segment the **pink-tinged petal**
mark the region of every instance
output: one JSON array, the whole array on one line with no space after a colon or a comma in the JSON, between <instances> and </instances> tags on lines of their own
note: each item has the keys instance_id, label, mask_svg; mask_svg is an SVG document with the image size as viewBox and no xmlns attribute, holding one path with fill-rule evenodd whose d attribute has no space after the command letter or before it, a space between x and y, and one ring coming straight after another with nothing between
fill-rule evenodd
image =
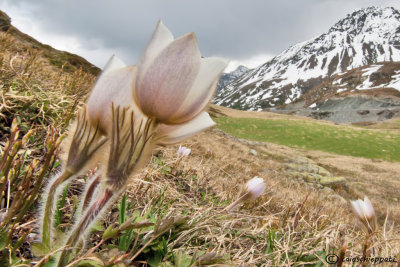
<instances>
[{"instance_id":1,"label":"pink-tinged petal","mask_svg":"<svg viewBox=\"0 0 400 267\"><path fill-rule=\"evenodd\" d=\"M132 96L132 88L135 84L136 72L136 66L131 66L115 70L101 75L95 85L91 93L87 103L88 115L89 119L93 125L99 124L101 132L107 133L111 125L112 116L111 115L111 103L114 103L114 106L127 107L133 108L135 113L137 113L138 109L134 104Z\"/></svg>"},{"instance_id":2,"label":"pink-tinged petal","mask_svg":"<svg viewBox=\"0 0 400 267\"><path fill-rule=\"evenodd\" d=\"M197 41L194 34L190 33L179 38L174 41L164 49L161 52L154 60L145 72L139 67L139 71L136 84L136 100L144 114L150 117L155 117L159 121L163 123L171 123L170 118L183 103L190 90L199 70L200 60L200 52L197 45Z\"/></svg>"},{"instance_id":3,"label":"pink-tinged petal","mask_svg":"<svg viewBox=\"0 0 400 267\"><path fill-rule=\"evenodd\" d=\"M184 124L178 125L170 125L160 124L157 133L157 137L156 137L158 145L168 145L175 144L200 132L215 125L215 122L211 118L206 112L203 112L195 118L189 122Z\"/></svg>"},{"instance_id":4,"label":"pink-tinged petal","mask_svg":"<svg viewBox=\"0 0 400 267\"><path fill-rule=\"evenodd\" d=\"M177 153L178 158L182 157L186 157L190 154L191 150L190 148L179 146Z\"/></svg>"},{"instance_id":5,"label":"pink-tinged petal","mask_svg":"<svg viewBox=\"0 0 400 267\"><path fill-rule=\"evenodd\" d=\"M246 183L248 193L249 191L250 193L252 198L255 199L261 195L265 190L266 188L266 184L265 184L263 179L256 176L250 180Z\"/></svg>"},{"instance_id":6,"label":"pink-tinged petal","mask_svg":"<svg viewBox=\"0 0 400 267\"><path fill-rule=\"evenodd\" d=\"M198 74L191 88L189 93L183 102L183 105L179 107L178 111L172 116L171 120L175 123L181 123L185 122L198 115L202 111L204 110L211 100L215 93L217 83L221 74L226 67L228 62L218 58L211 57L209 58L202 58L200 62L200 66Z\"/></svg>"},{"instance_id":7,"label":"pink-tinged petal","mask_svg":"<svg viewBox=\"0 0 400 267\"><path fill-rule=\"evenodd\" d=\"M126 67L127 65L120 59L114 55L113 54L107 62L103 69L102 74L103 75L109 72Z\"/></svg>"},{"instance_id":8,"label":"pink-tinged petal","mask_svg":"<svg viewBox=\"0 0 400 267\"><path fill-rule=\"evenodd\" d=\"M150 40L145 49L142 55L138 65L140 72L145 72L154 60L163 49L173 42L174 38L172 34L166 26L160 21L159 21L152 35Z\"/></svg>"}]
</instances>

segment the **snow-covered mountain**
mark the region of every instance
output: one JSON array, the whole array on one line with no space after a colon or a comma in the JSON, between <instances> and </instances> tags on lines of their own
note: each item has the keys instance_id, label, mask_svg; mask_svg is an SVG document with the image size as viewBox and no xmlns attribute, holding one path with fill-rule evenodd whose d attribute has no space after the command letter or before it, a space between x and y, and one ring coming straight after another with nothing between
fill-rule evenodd
<instances>
[{"instance_id":1,"label":"snow-covered mountain","mask_svg":"<svg viewBox=\"0 0 400 267\"><path fill-rule=\"evenodd\" d=\"M249 70L246 66L240 65L234 71L227 73L223 73L220 78L217 87L217 91L219 91L224 87L231 83L233 81L237 79L241 76L250 71Z\"/></svg>"},{"instance_id":2,"label":"snow-covered mountain","mask_svg":"<svg viewBox=\"0 0 400 267\"><path fill-rule=\"evenodd\" d=\"M375 7L369 7L354 12L338 22L327 32L311 40L294 45L269 61L244 75L219 91L214 101L216 104L234 108L254 110L261 110L268 107L273 107L292 102L313 87L321 83L332 75L342 73L354 68L373 63L387 61L400 61L400 11L390 7L385 8Z\"/></svg>"}]
</instances>

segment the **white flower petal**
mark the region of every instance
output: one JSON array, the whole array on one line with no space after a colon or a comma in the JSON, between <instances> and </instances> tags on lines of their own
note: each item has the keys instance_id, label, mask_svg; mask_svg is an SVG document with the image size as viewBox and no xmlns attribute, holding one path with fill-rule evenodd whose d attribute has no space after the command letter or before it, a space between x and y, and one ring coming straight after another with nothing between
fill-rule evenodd
<instances>
[{"instance_id":1,"label":"white flower petal","mask_svg":"<svg viewBox=\"0 0 400 267\"><path fill-rule=\"evenodd\" d=\"M266 184L265 184L263 179L256 176L250 180L246 183L247 189L247 191L251 193L252 198L254 199L258 197L264 192L266 188Z\"/></svg>"},{"instance_id":2,"label":"white flower petal","mask_svg":"<svg viewBox=\"0 0 400 267\"><path fill-rule=\"evenodd\" d=\"M208 113L203 112L192 120L190 122L178 125L167 125L163 124L159 125L157 133L157 145L168 145L177 143L199 132L211 127L215 125L215 122L211 118Z\"/></svg>"},{"instance_id":3,"label":"white flower petal","mask_svg":"<svg viewBox=\"0 0 400 267\"><path fill-rule=\"evenodd\" d=\"M363 214L362 207L362 201L358 199L359 200L353 201L351 201L351 203L353 210L358 218L362 219L363 217L362 212Z\"/></svg>"},{"instance_id":4,"label":"white flower petal","mask_svg":"<svg viewBox=\"0 0 400 267\"><path fill-rule=\"evenodd\" d=\"M157 118L160 122L171 124L170 118L182 104L189 92L198 72L200 64L200 53L195 35L192 33L183 36L175 40L163 50L159 54L151 63L146 71L142 69L138 65L138 76L136 84L136 93L135 99L143 111L147 116ZM173 124L178 124L181 122L177 122Z\"/></svg>"},{"instance_id":5,"label":"white flower petal","mask_svg":"<svg viewBox=\"0 0 400 267\"><path fill-rule=\"evenodd\" d=\"M372 204L367 196L365 196L364 199L364 212L365 216L369 219L375 216L375 214Z\"/></svg>"},{"instance_id":6,"label":"white flower petal","mask_svg":"<svg viewBox=\"0 0 400 267\"><path fill-rule=\"evenodd\" d=\"M167 27L160 21L159 21L152 35L150 40L145 49L142 55L138 65L140 73L146 72L148 68L161 51L166 47L172 42L174 41L174 37Z\"/></svg>"},{"instance_id":7,"label":"white flower petal","mask_svg":"<svg viewBox=\"0 0 400 267\"><path fill-rule=\"evenodd\" d=\"M114 106L127 107L134 109L135 114L139 112L138 109L134 103L132 96L132 87L134 85L136 74L136 66L130 66L124 68L115 70L101 75L95 85L91 93L87 103L88 116L90 121L94 126L98 123L102 132L106 133L111 126L111 122L112 118L111 113L111 103L114 103Z\"/></svg>"},{"instance_id":8,"label":"white flower petal","mask_svg":"<svg viewBox=\"0 0 400 267\"><path fill-rule=\"evenodd\" d=\"M185 99L182 106L178 108L180 109L172 116L172 120L176 123L181 123L189 120L205 109L205 108L209 103L214 95L217 83L221 74L226 67L228 62L218 58L211 57L209 58L202 58L200 62L200 66L198 74Z\"/></svg>"},{"instance_id":9,"label":"white flower petal","mask_svg":"<svg viewBox=\"0 0 400 267\"><path fill-rule=\"evenodd\" d=\"M191 150L190 148L179 146L177 153L179 159L181 157L186 157L190 154Z\"/></svg>"},{"instance_id":10,"label":"white flower petal","mask_svg":"<svg viewBox=\"0 0 400 267\"><path fill-rule=\"evenodd\" d=\"M103 69L102 74L102 75L112 71L126 67L126 64L120 59L114 55L113 54L107 62Z\"/></svg>"},{"instance_id":11,"label":"white flower petal","mask_svg":"<svg viewBox=\"0 0 400 267\"><path fill-rule=\"evenodd\" d=\"M375 215L375 213L372 204L369 199L369 198L365 196L364 201L360 199L359 199L355 201L351 201L351 204L355 213L356 213L357 217L362 220L366 218L366 219L370 219L374 217Z\"/></svg>"}]
</instances>

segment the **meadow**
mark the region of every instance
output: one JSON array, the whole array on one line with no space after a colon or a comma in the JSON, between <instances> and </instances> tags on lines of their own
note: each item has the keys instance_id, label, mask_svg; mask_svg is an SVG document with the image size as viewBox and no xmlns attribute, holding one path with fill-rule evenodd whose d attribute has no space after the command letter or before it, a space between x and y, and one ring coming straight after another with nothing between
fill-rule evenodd
<instances>
[{"instance_id":1,"label":"meadow","mask_svg":"<svg viewBox=\"0 0 400 267\"><path fill-rule=\"evenodd\" d=\"M343 125L340 126L327 123L321 123L317 121L303 120L270 119L252 118L244 118L218 117L216 120L219 129L237 137L257 141L274 143L292 147L303 148L309 150L318 150L337 154L374 159L381 159L389 161L400 161L400 133L387 130L380 130L364 129Z\"/></svg>"}]
</instances>

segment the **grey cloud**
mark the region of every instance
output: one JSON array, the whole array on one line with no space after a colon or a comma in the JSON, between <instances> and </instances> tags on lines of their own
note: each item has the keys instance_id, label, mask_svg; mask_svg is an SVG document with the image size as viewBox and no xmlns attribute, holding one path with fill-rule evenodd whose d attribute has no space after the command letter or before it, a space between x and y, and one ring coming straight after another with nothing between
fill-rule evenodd
<instances>
[{"instance_id":1,"label":"grey cloud","mask_svg":"<svg viewBox=\"0 0 400 267\"><path fill-rule=\"evenodd\" d=\"M277 54L295 43L309 39L326 31L338 20L355 9L372 5L400 7L398 0L394 1L370 0L284 0L280 1L260 0L241 1L237 0L203 0L199 1L167 0L119 0L115 1L103 0L88 0L84 1L74 0L43 0L39 1L23 0L4 0L10 5L15 5L30 12L34 21L45 31L75 36L80 40L82 46L88 49L105 48L113 50L125 56L128 63L133 63L137 61L158 20L162 19L176 36L192 31L196 33L202 53L206 56L215 55L228 58L241 59L260 54Z\"/></svg>"}]
</instances>

